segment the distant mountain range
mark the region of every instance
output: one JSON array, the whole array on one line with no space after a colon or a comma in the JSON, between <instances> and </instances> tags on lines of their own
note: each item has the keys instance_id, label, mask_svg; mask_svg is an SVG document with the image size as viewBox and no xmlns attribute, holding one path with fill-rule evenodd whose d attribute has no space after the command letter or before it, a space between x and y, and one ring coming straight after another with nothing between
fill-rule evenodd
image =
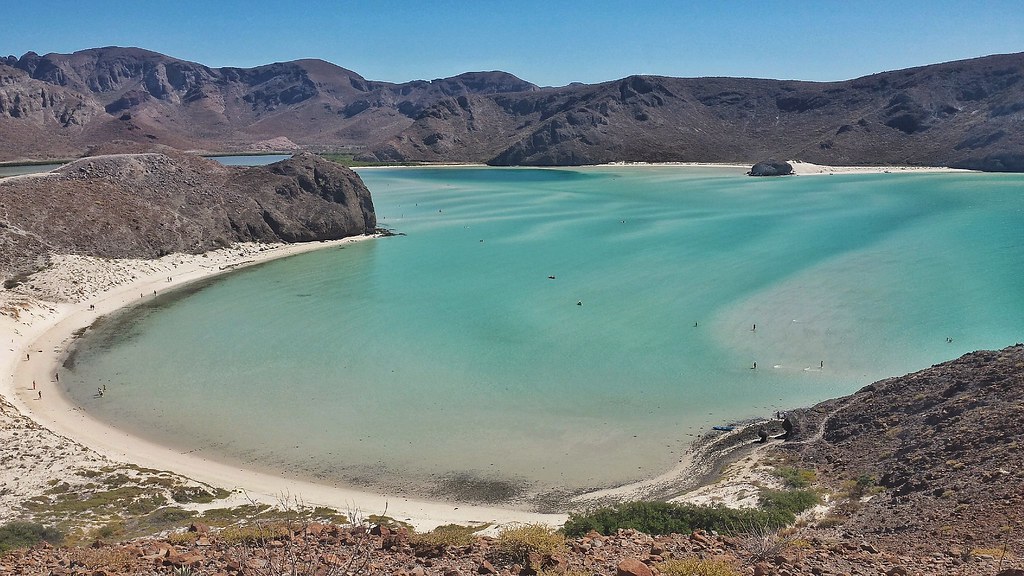
<instances>
[{"instance_id":1,"label":"distant mountain range","mask_svg":"<svg viewBox=\"0 0 1024 576\"><path fill-rule=\"evenodd\" d=\"M150 142L187 150L222 152L294 149L350 151L369 161L482 162L499 165L575 165L625 161L752 162L772 157L828 164L901 164L947 166L999 171L1024 171L1024 53L986 57L882 73L846 81L829 83L735 78L682 78L634 76L611 82L542 88L504 72L474 72L443 79L398 84L368 80L356 73L320 60L301 60L250 68L213 68L136 48L109 47L59 54L0 58L0 161L75 157L117 141Z\"/></svg>"}]
</instances>

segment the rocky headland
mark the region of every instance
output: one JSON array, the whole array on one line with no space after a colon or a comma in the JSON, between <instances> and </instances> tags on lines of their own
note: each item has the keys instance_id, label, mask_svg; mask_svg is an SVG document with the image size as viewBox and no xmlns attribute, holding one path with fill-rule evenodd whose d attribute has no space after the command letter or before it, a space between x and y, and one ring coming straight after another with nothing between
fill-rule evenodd
<instances>
[{"instance_id":1,"label":"rocky headland","mask_svg":"<svg viewBox=\"0 0 1024 576\"><path fill-rule=\"evenodd\" d=\"M106 258L154 258L173 253L196 254L242 242L278 243L330 240L375 232L376 219L370 194L358 176L349 169L306 152L269 166L235 167L169 149L148 152L107 154L80 159L49 173L0 179L0 277L9 284L47 266L50 253L85 255Z\"/></svg>"},{"instance_id":2,"label":"rocky headland","mask_svg":"<svg viewBox=\"0 0 1024 576\"><path fill-rule=\"evenodd\" d=\"M1024 108L1024 53L999 55L886 72L835 83L741 78L679 78L637 75L599 84L540 87L501 71L468 73L448 78L396 84L369 80L352 71L321 60L300 60L250 68L213 68L136 48L104 47L67 54L28 54L0 59L0 161L78 157L104 142L119 140L162 144L185 150L245 151L302 149L351 153L366 161L469 162L502 165L578 165L617 162L686 162L749 163L760 158L790 158L825 165L921 165L996 171L1024 171L1024 132L1018 128Z\"/></svg>"},{"instance_id":3,"label":"rocky headland","mask_svg":"<svg viewBox=\"0 0 1024 576\"><path fill-rule=\"evenodd\" d=\"M1018 556L1024 556L1024 428L1020 425L1024 410L1024 345L1020 344L997 351L978 351L916 373L869 384L855 394L792 413L793 431L781 450L800 466L812 469L827 489L856 495L833 510L842 520L843 529L870 539L876 546L895 552L911 550L941 552L953 556L978 548L997 549L1007 542Z\"/></svg>"}]
</instances>

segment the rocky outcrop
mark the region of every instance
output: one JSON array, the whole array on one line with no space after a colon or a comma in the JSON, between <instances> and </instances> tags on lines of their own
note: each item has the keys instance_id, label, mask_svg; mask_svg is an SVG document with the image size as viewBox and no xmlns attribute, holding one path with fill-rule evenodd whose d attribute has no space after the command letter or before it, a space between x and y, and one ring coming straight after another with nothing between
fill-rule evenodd
<instances>
[{"instance_id":1,"label":"rocky outcrop","mask_svg":"<svg viewBox=\"0 0 1024 576\"><path fill-rule=\"evenodd\" d=\"M785 161L767 160L758 163L752 166L751 170L747 172L748 175L757 177L766 176L784 176L793 174L793 168L791 164Z\"/></svg>"},{"instance_id":2,"label":"rocky outcrop","mask_svg":"<svg viewBox=\"0 0 1024 576\"><path fill-rule=\"evenodd\" d=\"M41 268L50 252L121 258L130 257L151 258L174 252L199 253L241 241L272 242L294 242L326 240L374 232L376 219L369 191L355 172L306 152L279 163L257 167L230 167L199 157L166 150L137 154L111 154L84 158L47 174L1 179L0 189L0 277L5 279Z\"/></svg>"},{"instance_id":3,"label":"rocky outcrop","mask_svg":"<svg viewBox=\"0 0 1024 576\"><path fill-rule=\"evenodd\" d=\"M938 540L960 549L997 548L1009 538L1007 528L1024 523L1024 430L1019 423L1024 409L1024 345L1018 344L999 351L979 351L913 374L872 383L853 395L828 402L794 414L802 422L785 447L804 466L816 469L821 479L843 493L854 490L868 499L839 512L844 531L870 536L880 545L897 552L911 548L934 549ZM1020 536L1014 536L1014 545L1020 545Z\"/></svg>"}]
</instances>

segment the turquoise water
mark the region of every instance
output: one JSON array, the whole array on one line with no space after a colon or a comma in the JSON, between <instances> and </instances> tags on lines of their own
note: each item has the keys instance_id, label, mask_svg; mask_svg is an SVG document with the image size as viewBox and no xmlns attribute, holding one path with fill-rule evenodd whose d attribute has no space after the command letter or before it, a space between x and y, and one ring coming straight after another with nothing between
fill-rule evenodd
<instances>
[{"instance_id":1,"label":"turquoise water","mask_svg":"<svg viewBox=\"0 0 1024 576\"><path fill-rule=\"evenodd\" d=\"M19 175L47 172L59 167L63 164L33 164L29 165L14 165L0 166L0 178Z\"/></svg>"},{"instance_id":2,"label":"turquoise water","mask_svg":"<svg viewBox=\"0 0 1024 576\"><path fill-rule=\"evenodd\" d=\"M290 158L291 154L266 154L264 155L248 155L226 156L214 156L208 157L225 165L234 166L259 166L273 163Z\"/></svg>"},{"instance_id":3,"label":"turquoise water","mask_svg":"<svg viewBox=\"0 0 1024 576\"><path fill-rule=\"evenodd\" d=\"M380 224L406 234L305 254L242 271L106 322L82 339L68 385L71 396L92 414L159 441L239 464L328 483L434 496L452 483L508 488L509 494L576 491L629 483L671 469L693 438L714 425L760 416L851 392L874 380L913 371L978 348L999 348L1024 339L1024 176L976 174L891 174L752 179L733 169L604 167L579 169L433 168L360 171L374 196ZM98 385L109 387L104 398L92 397Z\"/></svg>"}]
</instances>

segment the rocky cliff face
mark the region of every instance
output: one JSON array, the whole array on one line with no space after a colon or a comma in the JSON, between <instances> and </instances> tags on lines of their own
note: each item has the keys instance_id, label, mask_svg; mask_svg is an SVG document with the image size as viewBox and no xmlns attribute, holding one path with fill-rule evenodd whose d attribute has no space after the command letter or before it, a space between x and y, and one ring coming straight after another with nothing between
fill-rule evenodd
<instances>
[{"instance_id":1,"label":"rocky cliff face","mask_svg":"<svg viewBox=\"0 0 1024 576\"><path fill-rule=\"evenodd\" d=\"M164 144L184 149L230 150L291 147L362 150L365 160L484 162L501 165L572 165L624 161L707 161L748 163L763 157L789 158L828 164L906 164L941 165L988 170L1024 171L1024 54L999 55L878 74L844 82L821 83L731 78L680 78L633 76L607 83L542 89L504 72L475 72L444 79L396 84L371 81L351 71L320 60L300 60L251 68L211 68L135 48L102 48L73 53L0 58L0 160L77 155L99 143L117 139Z\"/></svg>"},{"instance_id":2,"label":"rocky cliff face","mask_svg":"<svg viewBox=\"0 0 1024 576\"><path fill-rule=\"evenodd\" d=\"M872 536L872 540L897 552L915 548L933 550L937 542L945 543L939 553L970 552L970 548L997 548L1006 540L1020 546L1019 528L1024 520L1024 429L1020 426L1024 408L1024 345L1019 344L999 351L979 351L913 374L873 383L852 396L833 400L794 415L798 425L787 447L799 462L818 471L818 477L839 490L851 489L860 480L862 493L871 498L842 511L844 531Z\"/></svg>"},{"instance_id":3,"label":"rocky cliff face","mask_svg":"<svg viewBox=\"0 0 1024 576\"><path fill-rule=\"evenodd\" d=\"M171 151L163 153L115 154L83 158L48 174L0 179L0 277L5 279L42 268L50 251L117 258L130 257L151 258L173 252L198 253L240 241L287 242L326 240L373 232L377 224L369 192L356 173L308 153L275 164L258 167L226 167L214 161Z\"/></svg>"}]
</instances>

